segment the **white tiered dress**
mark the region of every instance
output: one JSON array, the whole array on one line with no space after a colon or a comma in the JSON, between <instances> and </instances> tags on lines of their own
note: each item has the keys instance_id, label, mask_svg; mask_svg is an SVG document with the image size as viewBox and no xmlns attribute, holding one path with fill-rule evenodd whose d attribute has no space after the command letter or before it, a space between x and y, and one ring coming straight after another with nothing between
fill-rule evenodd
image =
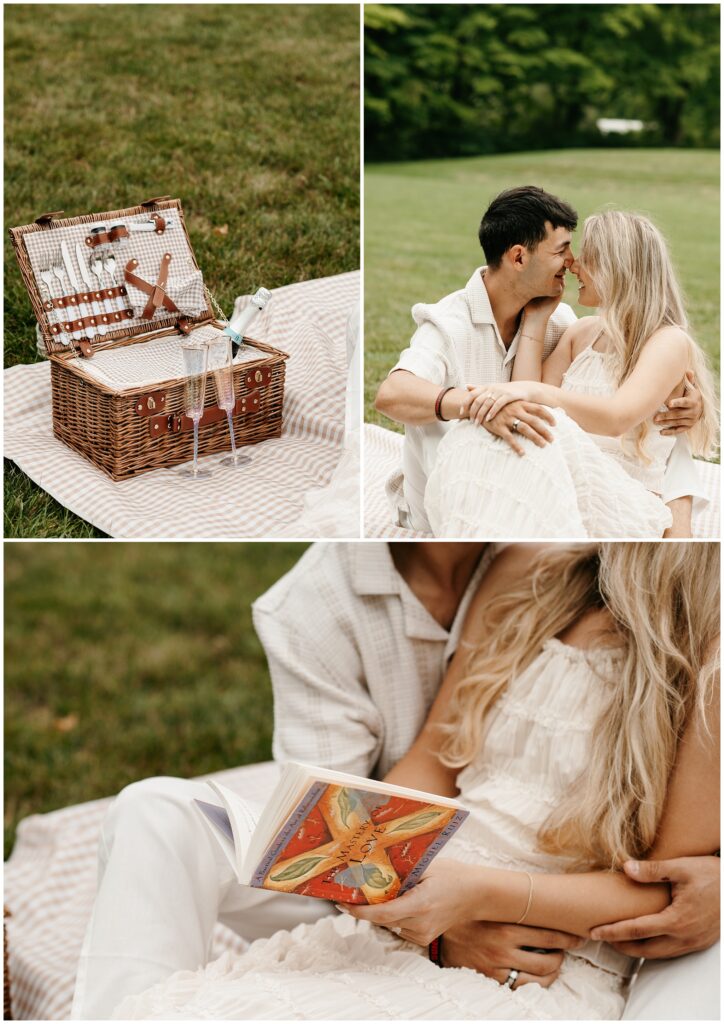
<instances>
[{"instance_id":1,"label":"white tiered dress","mask_svg":"<svg viewBox=\"0 0 724 1024\"><path fill-rule=\"evenodd\" d=\"M556 420L554 441L541 449L525 437L520 439L525 453L521 459L503 440L464 420L454 425L440 443L425 493L425 509L436 537L501 539L560 538L660 538L671 522L671 513L661 499L666 463L676 437L663 435L651 420L643 446L651 462L645 463L637 454L632 440L588 434L561 409L550 409ZM610 355L588 346L573 360L563 378L561 390L601 396L612 395L616 389Z\"/></svg>"},{"instance_id":2,"label":"white tiered dress","mask_svg":"<svg viewBox=\"0 0 724 1024\"><path fill-rule=\"evenodd\" d=\"M624 1006L623 987L634 962L602 943L589 942L574 953L566 953L559 977L548 989L530 983L513 991L469 969L440 968L428 959L426 951L384 930L341 914L255 941L242 957L228 953L194 972L179 972L142 994L126 998L114 1012L115 1019L447 1019L619 1019ZM472 813L442 855L470 863L534 872L561 872L566 860L536 850L536 833L567 788L582 774L588 762L592 732L616 674L617 654L609 648L585 652L554 639L547 642L531 666L512 682L491 713L482 751L459 776L460 799Z\"/></svg>"}]
</instances>

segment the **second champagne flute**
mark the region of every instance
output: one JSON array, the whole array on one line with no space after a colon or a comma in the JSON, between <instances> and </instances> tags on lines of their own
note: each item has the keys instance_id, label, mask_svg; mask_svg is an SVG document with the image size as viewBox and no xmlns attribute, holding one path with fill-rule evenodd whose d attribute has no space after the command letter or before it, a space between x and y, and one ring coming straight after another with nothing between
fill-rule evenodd
<instances>
[{"instance_id":1,"label":"second champagne flute","mask_svg":"<svg viewBox=\"0 0 724 1024\"><path fill-rule=\"evenodd\" d=\"M207 344L187 339L181 345L185 373L184 394L184 413L193 420L194 441L192 466L184 465L178 470L179 474L195 479L209 477L212 470L198 466L198 445L199 423L203 415L206 385L208 351Z\"/></svg>"},{"instance_id":2,"label":"second champagne flute","mask_svg":"<svg viewBox=\"0 0 724 1024\"><path fill-rule=\"evenodd\" d=\"M247 455L237 451L232 418L235 405L232 341L231 337L226 334L222 334L208 342L209 359L208 368L213 374L215 383L219 408L226 412L231 441L232 455L221 460L221 465L233 468L240 468L251 463L251 458Z\"/></svg>"}]
</instances>

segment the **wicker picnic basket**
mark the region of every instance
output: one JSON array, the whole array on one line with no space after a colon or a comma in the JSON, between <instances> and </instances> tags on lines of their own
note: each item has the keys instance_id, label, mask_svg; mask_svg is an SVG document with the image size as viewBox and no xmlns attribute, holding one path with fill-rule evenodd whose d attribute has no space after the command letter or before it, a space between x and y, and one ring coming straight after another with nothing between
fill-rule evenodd
<instances>
[{"instance_id":1,"label":"wicker picnic basket","mask_svg":"<svg viewBox=\"0 0 724 1024\"><path fill-rule=\"evenodd\" d=\"M204 340L223 330L224 324L214 317L205 285L192 250L179 200L162 197L125 209L61 220L57 213L41 215L35 223L9 230L51 365L53 434L116 481L190 461L193 455L193 421L184 414L184 377L179 346L186 335ZM234 362L233 376L236 404L232 415L237 446L249 445L281 435L286 353L245 336L241 362ZM63 286L61 244L68 251L86 247L90 262L99 244L126 257L122 284L111 273L107 288L100 275L97 282ZM199 434L199 456L231 450L226 413L215 404L214 384L209 373ZM61 271L56 285L51 264ZM174 278L171 266L181 268Z\"/></svg>"}]
</instances>

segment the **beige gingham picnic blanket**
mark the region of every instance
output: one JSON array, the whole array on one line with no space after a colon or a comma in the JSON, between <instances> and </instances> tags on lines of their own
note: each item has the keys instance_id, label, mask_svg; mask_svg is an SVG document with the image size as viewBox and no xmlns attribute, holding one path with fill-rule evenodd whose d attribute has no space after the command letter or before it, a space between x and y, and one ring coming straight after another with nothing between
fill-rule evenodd
<instances>
[{"instance_id":1,"label":"beige gingham picnic blanket","mask_svg":"<svg viewBox=\"0 0 724 1024\"><path fill-rule=\"evenodd\" d=\"M401 499L401 473L403 434L367 423L364 432L364 535L369 538L410 539L426 537L430 535L399 527L393 522L391 502L386 491L387 480L393 479L392 488L394 496ZM698 466L701 480L709 499L708 503L695 499L692 518L692 532L694 537L699 539L720 538L720 491L721 481L719 465L699 461Z\"/></svg>"},{"instance_id":2,"label":"beige gingham picnic blanket","mask_svg":"<svg viewBox=\"0 0 724 1024\"><path fill-rule=\"evenodd\" d=\"M111 802L110 797L39 815L33 815L20 822L13 851L5 867L5 904L12 916L6 920L13 1019L69 1019L76 973L84 934L95 896L97 871L97 848L100 824ZM203 777L218 779L231 789L255 799L271 793L278 776L278 766L270 761L260 764L235 768ZM247 944L243 939L224 925L217 924L213 935L212 960L226 950L242 952Z\"/></svg>"},{"instance_id":3,"label":"beige gingham picnic blanket","mask_svg":"<svg viewBox=\"0 0 724 1024\"><path fill-rule=\"evenodd\" d=\"M215 469L213 477L195 481L180 476L173 470L161 470L117 483L52 436L49 367L47 363L15 366L4 372L5 428L4 455L68 509L115 538L214 538L295 537L295 525L303 515L305 493L326 487L343 453L347 374L346 329L348 318L359 302L360 274L355 272L293 284L273 290L273 299L253 324L253 336L288 353L282 437L244 448L253 461L243 471L217 466L225 454L211 455L202 461ZM237 300L237 311L250 299Z\"/></svg>"}]
</instances>

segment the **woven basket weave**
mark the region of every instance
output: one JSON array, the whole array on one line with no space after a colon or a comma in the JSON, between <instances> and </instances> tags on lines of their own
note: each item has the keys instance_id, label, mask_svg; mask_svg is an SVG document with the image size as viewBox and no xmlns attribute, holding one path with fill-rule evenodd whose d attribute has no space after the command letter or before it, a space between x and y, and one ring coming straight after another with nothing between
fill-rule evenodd
<instances>
[{"instance_id":1,"label":"woven basket weave","mask_svg":"<svg viewBox=\"0 0 724 1024\"><path fill-rule=\"evenodd\" d=\"M184 378L149 387L135 388L118 393L82 373L82 369L57 356L51 356L51 375L53 430L55 436L117 481L157 469L171 467L190 461L193 455L193 434L189 431L151 436L149 432L149 416L137 414L138 399L149 394L164 392L164 418L183 414ZM234 390L237 403L257 390L260 406L254 411L240 411L232 417L237 447L281 436L286 355L260 342L245 339L245 343L259 351L259 360L244 362L234 367ZM202 456L230 450L230 434L225 418L209 423L201 423L199 431L199 452ZM270 370L268 383L258 390L246 381L259 369ZM206 410L214 408L212 381L207 379Z\"/></svg>"},{"instance_id":2,"label":"woven basket weave","mask_svg":"<svg viewBox=\"0 0 724 1024\"><path fill-rule=\"evenodd\" d=\"M184 377L179 377L156 384L113 390L84 370L85 361L54 336L25 243L26 236L39 231L58 231L57 238L62 239L62 228L102 221L110 222L155 211L170 211L177 217L190 253L195 265L179 200L162 200L127 209L55 221L53 226L34 224L10 230L11 237L51 363L53 435L115 480L124 480L152 470L171 467L190 461L193 456L193 434L183 417ZM238 447L281 436L286 353L245 337L246 350L255 349L259 357L233 365L234 392L238 403L232 420ZM92 352L137 345L169 335L184 336L174 322L179 318L168 314L152 324L135 322L92 339ZM205 413L199 428L199 456L228 451L232 448L226 418L215 408L213 383L207 378ZM195 317L184 317L192 339L194 330L212 324L221 329L225 326L212 318L210 309ZM156 417L146 408L149 396L160 406Z\"/></svg>"}]
</instances>

